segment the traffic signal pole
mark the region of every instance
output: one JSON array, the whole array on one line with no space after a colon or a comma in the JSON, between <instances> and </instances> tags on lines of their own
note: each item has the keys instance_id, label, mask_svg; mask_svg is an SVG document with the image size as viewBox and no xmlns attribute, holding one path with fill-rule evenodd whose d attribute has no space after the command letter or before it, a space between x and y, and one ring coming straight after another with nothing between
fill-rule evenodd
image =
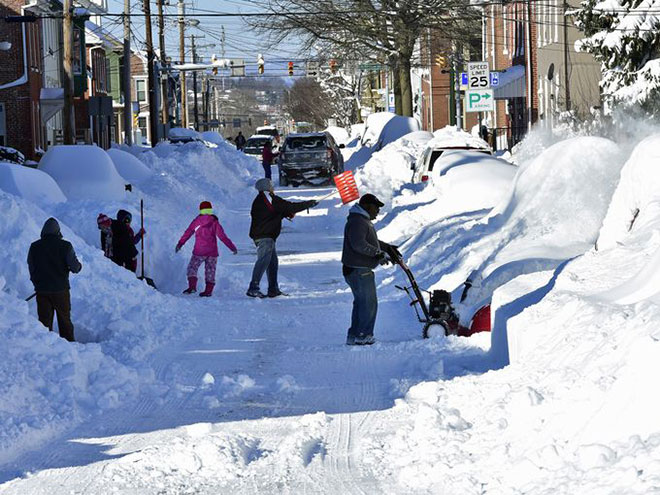
<instances>
[{"instance_id":1,"label":"traffic signal pole","mask_svg":"<svg viewBox=\"0 0 660 495\"><path fill-rule=\"evenodd\" d=\"M160 52L160 64L162 68L166 63L165 39L164 32L163 0L157 0L159 40ZM168 79L161 76L161 91L162 117L161 117L163 124L167 125L169 120Z\"/></svg>"},{"instance_id":2,"label":"traffic signal pole","mask_svg":"<svg viewBox=\"0 0 660 495\"><path fill-rule=\"evenodd\" d=\"M184 128L188 126L187 103L186 72L184 71L179 71L181 110L180 121L179 125ZM178 0L179 26L179 56L181 64L185 64L185 21L184 17L185 9L184 0Z\"/></svg>"},{"instance_id":3,"label":"traffic signal pole","mask_svg":"<svg viewBox=\"0 0 660 495\"><path fill-rule=\"evenodd\" d=\"M153 46L151 18L150 4L150 0L143 0L143 8L145 16L145 25L147 60L148 82L148 97L149 111L150 133L150 142L152 147L155 146L159 139L158 124L158 110L156 100L156 86L154 60L155 56Z\"/></svg>"}]
</instances>

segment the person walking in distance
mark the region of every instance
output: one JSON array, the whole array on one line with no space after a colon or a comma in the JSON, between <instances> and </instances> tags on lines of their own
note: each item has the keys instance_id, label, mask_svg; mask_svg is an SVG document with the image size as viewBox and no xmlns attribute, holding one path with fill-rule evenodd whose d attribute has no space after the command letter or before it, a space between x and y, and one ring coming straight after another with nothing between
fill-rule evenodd
<instances>
[{"instance_id":1,"label":"person walking in distance","mask_svg":"<svg viewBox=\"0 0 660 495\"><path fill-rule=\"evenodd\" d=\"M238 134L234 140L237 150L241 150L244 148L246 141L245 137L243 136L241 131L239 131Z\"/></svg>"},{"instance_id":2,"label":"person walking in distance","mask_svg":"<svg viewBox=\"0 0 660 495\"><path fill-rule=\"evenodd\" d=\"M41 233L40 239L32 243L29 249L27 260L30 275L36 294L38 319L49 331L53 331L53 319L56 312L59 332L60 336L71 342L74 341L74 326L71 320L71 313L69 272L78 273L82 268L71 243L62 238L60 226L56 219L50 218L44 223Z\"/></svg>"},{"instance_id":3,"label":"person walking in distance","mask_svg":"<svg viewBox=\"0 0 660 495\"><path fill-rule=\"evenodd\" d=\"M343 275L352 292L354 298L351 319L351 325L348 331L346 345L369 345L375 342L373 333L377 314L377 307L378 303L373 269L380 265L386 264L389 260L385 253L393 252L399 254L396 247L379 240L372 222L376 218L383 204L374 194L365 194L360 198L359 202L350 209L345 228L342 255Z\"/></svg>"},{"instance_id":4,"label":"person walking in distance","mask_svg":"<svg viewBox=\"0 0 660 495\"><path fill-rule=\"evenodd\" d=\"M267 178L256 181L255 188L259 191L252 204L251 211L251 223L249 235L253 240L257 249L257 259L253 269L251 281L246 295L250 297L277 297L285 294L279 289L278 280L278 257L276 249L276 242L281 230L282 218L292 219L296 213L315 206L319 203L315 200L299 202L290 202L274 194L272 181ZM259 285L265 271L267 273L268 285L268 290L266 295L261 292Z\"/></svg>"},{"instance_id":5,"label":"person walking in distance","mask_svg":"<svg viewBox=\"0 0 660 495\"><path fill-rule=\"evenodd\" d=\"M265 142L264 147L262 153L262 165L264 169L265 178L270 179L272 178L272 173L271 168L273 160L277 155L273 153L271 140L270 139Z\"/></svg>"},{"instance_id":6,"label":"person walking in distance","mask_svg":"<svg viewBox=\"0 0 660 495\"><path fill-rule=\"evenodd\" d=\"M190 261L187 268L188 288L182 292L186 294L196 293L198 268L205 263L205 278L206 286L204 291L200 293L200 297L210 297L214 290L217 261L219 255L216 237L220 239L233 254L237 254L237 249L233 242L229 239L214 212L211 203L207 201L202 201L199 206L199 214L190 224L176 245L175 252L178 252L191 236L195 234L195 243Z\"/></svg>"}]
</instances>

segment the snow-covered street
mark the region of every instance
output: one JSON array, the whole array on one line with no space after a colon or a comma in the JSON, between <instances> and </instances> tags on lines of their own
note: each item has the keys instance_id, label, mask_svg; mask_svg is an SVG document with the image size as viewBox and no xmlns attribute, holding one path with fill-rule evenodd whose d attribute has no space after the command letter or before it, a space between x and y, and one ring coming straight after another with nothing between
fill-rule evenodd
<instances>
[{"instance_id":1,"label":"snow-covered street","mask_svg":"<svg viewBox=\"0 0 660 495\"><path fill-rule=\"evenodd\" d=\"M388 482L380 483L359 454L362 440L380 428L379 412L388 409L407 387L437 373L448 377L484 367L485 353L466 342L423 344L404 302L384 300L377 335L381 342L370 348L351 348L344 345L352 298L341 275L341 222L323 230L314 230L326 216L301 214L284 229L279 246L283 287L292 293L286 299L247 299L243 293L229 293L207 300L192 296L172 296L167 300L192 322L186 339L155 350L146 360L156 373L157 380L171 387L165 394L152 394L95 418L35 453L24 454L3 471L4 481L18 473L34 473L26 479L6 484L3 493L98 493L120 489L130 493L243 493L288 491L295 492L351 493L387 491ZM255 249L243 242L236 257L226 256L223 262L234 275L248 281ZM324 196L329 189L288 191L283 196L299 200ZM410 357L413 346L426 355L424 363ZM334 198L319 205L318 211L337 206ZM240 210L244 222L249 222L249 211Z\"/></svg>"}]
</instances>

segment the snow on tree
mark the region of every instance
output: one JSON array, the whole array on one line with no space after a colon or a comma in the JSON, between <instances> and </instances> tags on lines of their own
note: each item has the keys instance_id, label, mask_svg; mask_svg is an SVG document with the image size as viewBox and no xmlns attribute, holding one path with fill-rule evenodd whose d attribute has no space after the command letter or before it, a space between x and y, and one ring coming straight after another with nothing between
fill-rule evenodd
<instances>
[{"instance_id":1,"label":"snow on tree","mask_svg":"<svg viewBox=\"0 0 660 495\"><path fill-rule=\"evenodd\" d=\"M586 37L576 43L576 48L592 54L601 64L603 73L601 84L605 100L613 104L638 108L655 115L660 115L660 16L660 0L584 0L579 8L574 11L577 27L585 33Z\"/></svg>"}]
</instances>

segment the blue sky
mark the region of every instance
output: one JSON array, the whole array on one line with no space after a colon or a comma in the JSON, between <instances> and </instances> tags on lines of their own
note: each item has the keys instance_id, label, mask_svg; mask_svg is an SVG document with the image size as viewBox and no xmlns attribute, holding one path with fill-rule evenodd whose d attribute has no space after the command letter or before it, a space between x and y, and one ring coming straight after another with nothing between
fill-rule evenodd
<instances>
[{"instance_id":1,"label":"blue sky","mask_svg":"<svg viewBox=\"0 0 660 495\"><path fill-rule=\"evenodd\" d=\"M214 53L221 58L221 35L223 25L225 32L225 53L227 58L244 58L247 64L256 64L257 54L262 53L266 62L266 72L271 69L281 75L286 73L286 60L299 58L298 47L295 43L289 42L279 47L268 46L266 34L255 33L248 28L240 17L197 17L200 23L198 28L187 28L186 35L200 35L198 54L207 59ZM186 14L218 12L231 13L242 13L259 11L249 0L186 0ZM176 17L168 17L166 21L166 54L178 59L179 47L178 25ZM132 17L133 29L139 42L144 42L144 20L138 17ZM104 25L120 38L123 32L120 23L120 19L106 18ZM108 0L108 10L112 13L123 13L123 0ZM165 7L165 13L177 14L177 0L169 0L170 5ZM157 20L154 15L153 22L153 32L155 48L158 49ZM141 12L141 1L131 0L132 13ZM156 12L155 2L152 0L152 15ZM190 40L186 39L186 44L189 58ZM202 46L212 44L216 46Z\"/></svg>"}]
</instances>

